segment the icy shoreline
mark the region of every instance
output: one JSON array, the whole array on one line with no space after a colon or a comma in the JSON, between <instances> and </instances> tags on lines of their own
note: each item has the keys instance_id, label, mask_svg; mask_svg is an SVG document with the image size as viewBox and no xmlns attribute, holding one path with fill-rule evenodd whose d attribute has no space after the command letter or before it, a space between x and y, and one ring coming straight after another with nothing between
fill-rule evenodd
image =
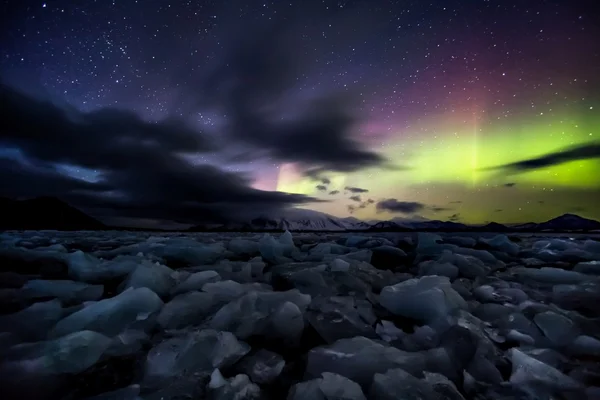
<instances>
[{"instance_id":1,"label":"icy shoreline","mask_svg":"<svg viewBox=\"0 0 600 400\"><path fill-rule=\"evenodd\" d=\"M600 398L600 242L594 235L449 233L438 235L431 233L294 233L274 234L26 231L0 233L0 383L7 398L50 399L295 399L475 399Z\"/></svg>"}]
</instances>

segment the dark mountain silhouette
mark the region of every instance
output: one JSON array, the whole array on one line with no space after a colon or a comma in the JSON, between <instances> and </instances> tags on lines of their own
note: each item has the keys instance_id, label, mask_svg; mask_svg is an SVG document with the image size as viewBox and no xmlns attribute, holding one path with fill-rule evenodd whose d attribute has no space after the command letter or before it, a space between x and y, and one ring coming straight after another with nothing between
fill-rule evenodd
<instances>
[{"instance_id":1,"label":"dark mountain silhouette","mask_svg":"<svg viewBox=\"0 0 600 400\"><path fill-rule=\"evenodd\" d=\"M0 229L9 230L97 230L107 228L104 224L94 218L75 208L55 197L40 197L24 200L16 200L0 197Z\"/></svg>"},{"instance_id":2,"label":"dark mountain silhouette","mask_svg":"<svg viewBox=\"0 0 600 400\"><path fill-rule=\"evenodd\" d=\"M535 228L536 231L557 231L561 230L570 231L583 231L600 230L600 222L578 216L574 214L565 214L563 215L542 223L537 224Z\"/></svg>"}]
</instances>

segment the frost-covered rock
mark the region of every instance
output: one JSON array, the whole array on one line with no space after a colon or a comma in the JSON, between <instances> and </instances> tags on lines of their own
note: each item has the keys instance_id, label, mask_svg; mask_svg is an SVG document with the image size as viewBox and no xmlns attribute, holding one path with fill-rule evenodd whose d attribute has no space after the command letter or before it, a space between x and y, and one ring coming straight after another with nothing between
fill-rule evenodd
<instances>
[{"instance_id":1,"label":"frost-covered rock","mask_svg":"<svg viewBox=\"0 0 600 400\"><path fill-rule=\"evenodd\" d=\"M250 356L243 359L239 364L239 369L251 378L253 382L260 384L267 384L271 383L277 379L285 366L285 360L278 354L264 349L260 349L255 353Z\"/></svg>"},{"instance_id":2,"label":"frost-covered rock","mask_svg":"<svg viewBox=\"0 0 600 400\"><path fill-rule=\"evenodd\" d=\"M84 283L66 280L43 280L35 279L27 282L21 289L20 296L31 299L49 297L54 297L66 302L73 302L96 301L102 297L104 289L103 285L91 285Z\"/></svg>"},{"instance_id":3,"label":"frost-covered rock","mask_svg":"<svg viewBox=\"0 0 600 400\"><path fill-rule=\"evenodd\" d=\"M200 331L192 331L183 336L172 338L160 343L149 352L146 359L144 383L149 386L160 385L161 381L179 378L183 375L192 376L199 374L209 374L216 368L224 368L232 365L250 351L250 347L246 344L238 341L234 335L228 332L222 332L209 329Z\"/></svg>"},{"instance_id":4,"label":"frost-covered rock","mask_svg":"<svg viewBox=\"0 0 600 400\"><path fill-rule=\"evenodd\" d=\"M57 337L81 330L89 330L113 336L127 329L145 330L151 328L155 323L154 319L164 304L156 294L147 288L139 288L137 289L129 289L114 297L93 303L59 321L50 332L50 337Z\"/></svg>"},{"instance_id":5,"label":"frost-covered rock","mask_svg":"<svg viewBox=\"0 0 600 400\"><path fill-rule=\"evenodd\" d=\"M343 376L333 373L323 372L320 378L298 383L291 388L287 398L289 400L366 400L361 387L355 382Z\"/></svg>"},{"instance_id":6,"label":"frost-covered rock","mask_svg":"<svg viewBox=\"0 0 600 400\"><path fill-rule=\"evenodd\" d=\"M451 314L455 309L466 309L467 305L465 301L452 287L447 277L431 276L426 276L421 278L411 279L392 286L388 286L383 289L380 295L380 303L391 312L397 315L407 317L426 322Z\"/></svg>"},{"instance_id":7,"label":"frost-covered rock","mask_svg":"<svg viewBox=\"0 0 600 400\"><path fill-rule=\"evenodd\" d=\"M322 372L332 372L346 377L358 383L364 388L368 388L375 373L381 373L394 368L401 368L407 371L417 373L425 368L426 357L419 353L405 352L398 349L364 337L356 337L349 339L341 339L331 345L313 348L308 354L306 369L306 377L311 378L319 377Z\"/></svg>"},{"instance_id":8,"label":"frost-covered rock","mask_svg":"<svg viewBox=\"0 0 600 400\"><path fill-rule=\"evenodd\" d=\"M157 318L157 323L164 329L179 329L188 326L194 326L203 322L215 305L220 304L211 293L192 291L177 296L163 306Z\"/></svg>"}]
</instances>

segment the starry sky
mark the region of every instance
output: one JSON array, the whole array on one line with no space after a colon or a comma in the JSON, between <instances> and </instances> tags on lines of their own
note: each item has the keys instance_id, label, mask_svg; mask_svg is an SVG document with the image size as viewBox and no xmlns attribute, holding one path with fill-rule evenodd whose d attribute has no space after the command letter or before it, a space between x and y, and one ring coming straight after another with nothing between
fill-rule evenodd
<instances>
[{"instance_id":1,"label":"starry sky","mask_svg":"<svg viewBox=\"0 0 600 400\"><path fill-rule=\"evenodd\" d=\"M441 219L473 224L489 222L516 223L545 220L569 212L600 220L600 24L593 18L593 0L385 0L305 0L259 1L97 0L3 1L0 32L1 123L0 128L0 195L12 197L57 196L112 224L164 225L235 219L292 207L310 208L337 216L368 220L403 219Z\"/></svg>"}]
</instances>

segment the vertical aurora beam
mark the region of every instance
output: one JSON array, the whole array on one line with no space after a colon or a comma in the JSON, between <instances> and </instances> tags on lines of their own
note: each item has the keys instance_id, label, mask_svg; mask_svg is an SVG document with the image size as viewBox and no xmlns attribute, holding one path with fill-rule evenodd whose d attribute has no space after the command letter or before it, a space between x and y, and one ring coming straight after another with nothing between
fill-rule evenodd
<instances>
[{"instance_id":1,"label":"vertical aurora beam","mask_svg":"<svg viewBox=\"0 0 600 400\"><path fill-rule=\"evenodd\" d=\"M471 187L474 188L477 182L478 158L478 129L479 129L477 121L477 110L476 107L473 113L473 133L472 138L471 161Z\"/></svg>"}]
</instances>

